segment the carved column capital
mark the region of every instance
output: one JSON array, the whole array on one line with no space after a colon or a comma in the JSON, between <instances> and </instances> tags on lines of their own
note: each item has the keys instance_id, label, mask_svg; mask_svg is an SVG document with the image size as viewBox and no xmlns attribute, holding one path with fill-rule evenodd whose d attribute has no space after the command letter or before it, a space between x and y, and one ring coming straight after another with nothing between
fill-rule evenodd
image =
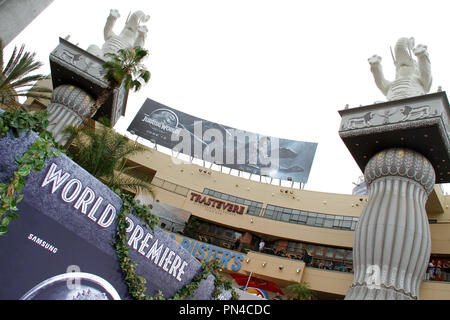
<instances>
[{"instance_id":1,"label":"carved column capital","mask_svg":"<svg viewBox=\"0 0 450 320\"><path fill-rule=\"evenodd\" d=\"M435 182L435 172L430 162L421 154L409 149L401 148L391 148L380 152L371 158L364 171L365 180L368 186L375 180L382 177L392 176L410 179L420 184L425 190L427 194L430 194L433 189Z\"/></svg>"}]
</instances>

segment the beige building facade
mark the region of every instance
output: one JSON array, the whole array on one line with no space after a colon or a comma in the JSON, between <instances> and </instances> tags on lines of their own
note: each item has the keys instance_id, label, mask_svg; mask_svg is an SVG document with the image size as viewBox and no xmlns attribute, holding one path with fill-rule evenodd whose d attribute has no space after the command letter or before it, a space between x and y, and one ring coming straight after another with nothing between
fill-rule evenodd
<instances>
[{"instance_id":1,"label":"beige building facade","mask_svg":"<svg viewBox=\"0 0 450 320\"><path fill-rule=\"evenodd\" d=\"M190 212L196 221L195 231L190 234L171 233L176 240L196 257L209 260L215 258L223 262L223 271L233 277L238 274L277 284L283 293L267 291L269 299L280 295L283 300L289 298L289 292L283 289L289 284L307 282L319 299L343 299L352 282L352 253L355 226L367 201L367 196L327 193L301 190L252 180L210 169L203 166L180 160L151 147L144 152L131 158L131 163L141 165L143 171L154 175L152 180L154 199L148 201L161 203ZM426 204L432 240L431 261L440 265L440 275L436 275L436 268L427 274L420 288L420 299L450 299L450 284L447 272L450 253L450 221L449 196L444 195L440 186L436 184ZM267 247L261 253L257 247L262 238ZM312 255L312 262L304 258L305 250ZM240 246L236 249L233 242L240 235ZM145 199L145 195L138 196Z\"/></svg>"}]
</instances>

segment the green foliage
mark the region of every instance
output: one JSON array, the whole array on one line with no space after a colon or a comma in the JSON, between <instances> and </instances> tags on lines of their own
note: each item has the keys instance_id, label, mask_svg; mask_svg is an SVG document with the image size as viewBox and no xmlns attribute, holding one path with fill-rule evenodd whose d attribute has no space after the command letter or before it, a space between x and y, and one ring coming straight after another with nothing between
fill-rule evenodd
<instances>
[{"instance_id":1,"label":"green foliage","mask_svg":"<svg viewBox=\"0 0 450 320\"><path fill-rule=\"evenodd\" d=\"M200 225L200 223L196 217L192 215L191 215L188 221L185 226L183 233L187 235L193 235L194 231L197 230Z\"/></svg>"},{"instance_id":2,"label":"green foliage","mask_svg":"<svg viewBox=\"0 0 450 320\"><path fill-rule=\"evenodd\" d=\"M36 81L44 79L46 76L39 74L31 74L41 67L42 63L34 60L35 56L35 53L24 52L24 46L23 44L19 50L15 47L11 56L6 65L4 65L3 48L2 40L0 38L0 103L8 104L16 97L23 96L27 97L44 98L49 99L52 91L51 89L45 88L32 87Z\"/></svg>"},{"instance_id":3,"label":"green foliage","mask_svg":"<svg viewBox=\"0 0 450 320\"><path fill-rule=\"evenodd\" d=\"M231 290L232 298L237 300L238 296L231 286L231 281L224 278L220 273L220 267L217 259L207 262L202 262L202 271L194 277L190 283L176 292L173 297L166 299L160 290L153 296L145 295L146 287L146 280L143 276L138 276L135 271L137 264L128 257L129 250L126 231L128 224L126 220L126 216L131 213L142 220L145 225L153 230L155 225L159 225L159 219L152 215L148 206L142 205L131 196L125 194L121 194L124 204L121 211L117 217L117 229L114 246L128 289L129 293L134 299L141 300L181 300L189 298L193 296L201 281L205 280L212 273L215 277L215 289L213 295L216 300L220 293L220 289Z\"/></svg>"},{"instance_id":4,"label":"green foliage","mask_svg":"<svg viewBox=\"0 0 450 320\"><path fill-rule=\"evenodd\" d=\"M39 138L33 143L21 157L16 157L15 162L19 168L14 172L14 176L10 179L9 183L0 183L0 235L5 234L8 230L9 223L19 217L16 211L18 211L17 204L24 198L20 193L25 185L25 179L30 173L42 170L46 159L50 157L55 157L61 155L61 147L56 144L50 132L46 130L48 124L47 113L44 111L38 114L22 112L18 110L10 110L0 114L0 136L4 138L9 130L17 137L22 132L33 130L39 134Z\"/></svg>"},{"instance_id":5,"label":"green foliage","mask_svg":"<svg viewBox=\"0 0 450 320\"><path fill-rule=\"evenodd\" d=\"M145 150L143 146L134 143L128 138L117 133L110 127L104 126L98 129L69 127L65 130L72 135L74 146L68 149L67 153L76 162L90 173L102 181L113 190L118 189L124 190L129 189L134 192L145 191L151 195L152 191L149 183L149 179L126 176L127 172L136 167L125 167L126 162L126 158L136 154Z\"/></svg>"},{"instance_id":6,"label":"green foliage","mask_svg":"<svg viewBox=\"0 0 450 320\"><path fill-rule=\"evenodd\" d=\"M146 288L146 280L143 276L138 276L135 271L137 264L128 257L129 249L127 242L126 230L128 227L128 223L126 219L127 214L133 213L134 215L142 220L146 226L154 230L154 226L159 224L158 218L151 214L149 207L136 202L133 197L128 195L119 193L124 202L121 211L117 216L117 231L115 237L115 242L112 246L115 248L117 257L119 261L121 269L124 275L124 279L128 287L129 294L135 299L140 300L147 300L150 298L145 294Z\"/></svg>"},{"instance_id":7,"label":"green foliage","mask_svg":"<svg viewBox=\"0 0 450 320\"><path fill-rule=\"evenodd\" d=\"M150 73L141 62L148 55L148 51L141 47L138 46L133 48L121 49L116 53L106 53L105 56L111 58L102 66L106 70L105 79L110 83L118 86L124 82L127 90L133 89L135 92L139 90L143 83L147 83L150 78Z\"/></svg>"},{"instance_id":8,"label":"green foliage","mask_svg":"<svg viewBox=\"0 0 450 320\"><path fill-rule=\"evenodd\" d=\"M127 90L133 89L136 93L142 86L142 84L146 84L150 78L150 72L145 67L141 61L148 55L148 51L138 46L133 48L120 49L117 53L106 53L105 56L111 58L102 65L105 71L104 79L109 83L108 87L99 95L88 117L83 122L83 126L89 118L95 115L97 111L105 102L115 89L120 87L124 83Z\"/></svg>"},{"instance_id":9,"label":"green foliage","mask_svg":"<svg viewBox=\"0 0 450 320\"><path fill-rule=\"evenodd\" d=\"M314 296L314 295L308 283L306 282L302 282L300 283L291 283L293 284L287 286L286 289L292 293L294 299L299 300L306 300Z\"/></svg>"}]
</instances>

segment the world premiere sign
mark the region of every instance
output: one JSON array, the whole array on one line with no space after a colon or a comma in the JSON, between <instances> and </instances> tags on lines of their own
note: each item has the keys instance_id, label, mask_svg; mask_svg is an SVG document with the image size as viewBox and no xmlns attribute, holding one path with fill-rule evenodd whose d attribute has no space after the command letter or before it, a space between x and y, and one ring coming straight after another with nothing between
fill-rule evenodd
<instances>
[{"instance_id":1,"label":"world premiere sign","mask_svg":"<svg viewBox=\"0 0 450 320\"><path fill-rule=\"evenodd\" d=\"M130 299L115 251L112 245L116 228L116 217L123 205L120 197L66 156L62 156L55 158L47 159L43 170L31 174L27 177L23 200L18 205L19 218L10 223L8 232L0 238L0 299L90 299L94 298L107 299ZM136 273L146 278L147 294L152 295L161 290L165 297L171 297L180 289L192 281L193 277L201 271L201 264L185 249L158 227L153 232L147 228L134 215L128 215L128 233L129 257L138 264ZM15 157L21 156L38 136L32 133L16 138L11 135L0 139L0 182L8 182L17 168ZM210 276L200 284L192 299L204 300L211 299L214 288L214 277Z\"/></svg>"}]
</instances>

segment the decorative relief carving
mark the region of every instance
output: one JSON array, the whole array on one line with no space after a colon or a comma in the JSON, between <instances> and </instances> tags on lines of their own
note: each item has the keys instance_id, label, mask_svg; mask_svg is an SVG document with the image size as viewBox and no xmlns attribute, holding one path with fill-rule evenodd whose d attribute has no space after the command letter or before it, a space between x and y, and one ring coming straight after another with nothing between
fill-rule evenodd
<instances>
[{"instance_id":1,"label":"decorative relief carving","mask_svg":"<svg viewBox=\"0 0 450 320\"><path fill-rule=\"evenodd\" d=\"M426 105L424 106L415 107L405 106L405 107L401 109L401 114L402 113L404 117L400 120L403 121L423 118L429 116L430 110L430 106Z\"/></svg>"},{"instance_id":2,"label":"decorative relief carving","mask_svg":"<svg viewBox=\"0 0 450 320\"><path fill-rule=\"evenodd\" d=\"M426 105L412 106L406 105L400 108L388 108L379 112L367 111L358 115L347 118L344 117L342 122L341 131L351 130L382 125L404 122L405 121L416 120L438 116L439 114L437 110L432 108L430 105Z\"/></svg>"},{"instance_id":3,"label":"decorative relief carving","mask_svg":"<svg viewBox=\"0 0 450 320\"><path fill-rule=\"evenodd\" d=\"M385 109L382 113L378 113L379 116L383 118L383 124L389 124L390 122L389 120L391 116L395 114L398 111L390 109Z\"/></svg>"},{"instance_id":4,"label":"decorative relief carving","mask_svg":"<svg viewBox=\"0 0 450 320\"><path fill-rule=\"evenodd\" d=\"M368 112L363 115L364 116L357 117L353 117L349 119L348 120L347 129L351 129L367 127L371 125L370 122L374 117L376 115L372 112Z\"/></svg>"},{"instance_id":5,"label":"decorative relief carving","mask_svg":"<svg viewBox=\"0 0 450 320\"><path fill-rule=\"evenodd\" d=\"M415 181L424 187L424 188L428 195L433 190L435 179L435 172L430 162L422 155L412 150L400 148L393 148L378 153L367 163L364 175L366 183L368 186L375 180L381 177L388 176L397 176L414 180Z\"/></svg>"},{"instance_id":6,"label":"decorative relief carving","mask_svg":"<svg viewBox=\"0 0 450 320\"><path fill-rule=\"evenodd\" d=\"M107 88L107 84L103 77L104 75L104 71L102 67L102 62L100 59L92 57L90 54L83 50L60 38L60 43L56 49L51 53L50 58L51 63L62 67L70 71L75 75L83 78L103 88Z\"/></svg>"},{"instance_id":7,"label":"decorative relief carving","mask_svg":"<svg viewBox=\"0 0 450 320\"><path fill-rule=\"evenodd\" d=\"M81 53L73 52L70 49L62 47L61 49L56 52L56 54L62 60L80 70L96 78L103 80L104 71L100 63L91 59Z\"/></svg>"}]
</instances>

